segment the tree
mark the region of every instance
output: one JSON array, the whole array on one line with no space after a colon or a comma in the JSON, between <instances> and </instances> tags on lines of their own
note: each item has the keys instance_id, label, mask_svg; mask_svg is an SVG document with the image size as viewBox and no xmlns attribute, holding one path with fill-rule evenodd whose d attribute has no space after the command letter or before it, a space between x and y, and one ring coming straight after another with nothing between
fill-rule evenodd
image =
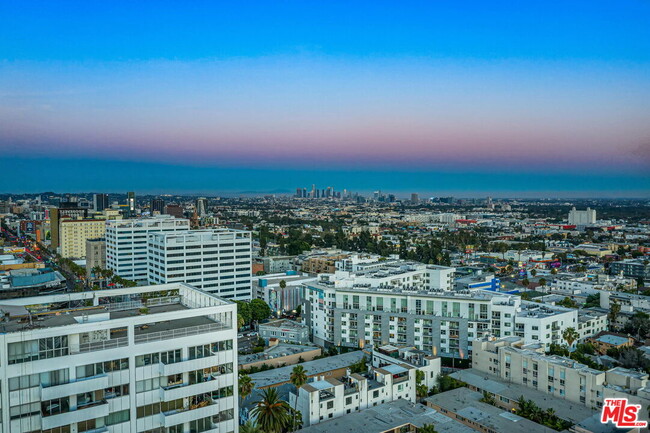
<instances>
[{"instance_id":1,"label":"tree","mask_svg":"<svg viewBox=\"0 0 650 433\"><path fill-rule=\"evenodd\" d=\"M490 393L487 391L483 391L483 395L481 399L480 400L481 402L486 403L491 405L495 405L496 402L494 396Z\"/></svg>"},{"instance_id":2,"label":"tree","mask_svg":"<svg viewBox=\"0 0 650 433\"><path fill-rule=\"evenodd\" d=\"M298 391L307 381L307 374L302 365L296 365L292 370L290 377L290 382L297 388L296 397L298 396ZM297 412L297 397L296 399L296 403L293 409L292 414L293 423L292 421L292 427L295 427L296 421L295 423L295 419Z\"/></svg>"},{"instance_id":3,"label":"tree","mask_svg":"<svg viewBox=\"0 0 650 433\"><path fill-rule=\"evenodd\" d=\"M240 329L245 325L245 322L243 317L241 314L237 314L237 328Z\"/></svg>"},{"instance_id":4,"label":"tree","mask_svg":"<svg viewBox=\"0 0 650 433\"><path fill-rule=\"evenodd\" d=\"M577 302L568 297L565 297L563 300L558 302L558 305L568 308L577 308L579 307L577 303Z\"/></svg>"},{"instance_id":5,"label":"tree","mask_svg":"<svg viewBox=\"0 0 650 433\"><path fill-rule=\"evenodd\" d=\"M258 426L266 433L280 433L291 424L291 415L290 417L291 408L287 402L280 399L278 392L275 388L267 388L262 391L261 399L256 402L256 406L252 410L250 415L256 418Z\"/></svg>"},{"instance_id":6,"label":"tree","mask_svg":"<svg viewBox=\"0 0 650 433\"><path fill-rule=\"evenodd\" d=\"M571 348L573 344L579 337L579 333L572 327L568 327L563 331L562 336L564 340L568 343L569 348Z\"/></svg>"},{"instance_id":7,"label":"tree","mask_svg":"<svg viewBox=\"0 0 650 433\"><path fill-rule=\"evenodd\" d=\"M422 427L418 428L417 429L417 433L437 433L437 431L435 428L434 424L424 424Z\"/></svg>"},{"instance_id":8,"label":"tree","mask_svg":"<svg viewBox=\"0 0 650 433\"><path fill-rule=\"evenodd\" d=\"M609 320L612 327L616 326L614 324L619 313L620 313L621 307L618 303L614 301L610 306Z\"/></svg>"},{"instance_id":9,"label":"tree","mask_svg":"<svg viewBox=\"0 0 650 433\"><path fill-rule=\"evenodd\" d=\"M242 433L264 433L262 429L255 423L254 423L250 420L249 419L246 423L241 426L240 427L239 432Z\"/></svg>"},{"instance_id":10,"label":"tree","mask_svg":"<svg viewBox=\"0 0 650 433\"><path fill-rule=\"evenodd\" d=\"M349 366L351 373L363 373L367 371L367 360L365 356L357 362Z\"/></svg>"},{"instance_id":11,"label":"tree","mask_svg":"<svg viewBox=\"0 0 650 433\"><path fill-rule=\"evenodd\" d=\"M271 309L266 302L260 299L254 299L249 303L252 319L259 322L266 319L270 317L271 313Z\"/></svg>"},{"instance_id":12,"label":"tree","mask_svg":"<svg viewBox=\"0 0 650 433\"><path fill-rule=\"evenodd\" d=\"M537 273L536 269L532 269L530 272L531 276L535 277L537 274Z\"/></svg>"},{"instance_id":13,"label":"tree","mask_svg":"<svg viewBox=\"0 0 650 433\"><path fill-rule=\"evenodd\" d=\"M424 384L419 384L417 385L416 386L416 395L418 399L422 399L428 396L428 389L426 385Z\"/></svg>"},{"instance_id":14,"label":"tree","mask_svg":"<svg viewBox=\"0 0 650 433\"><path fill-rule=\"evenodd\" d=\"M539 284L542 286L546 286L547 282L548 281L544 278L540 278L539 280Z\"/></svg>"},{"instance_id":15,"label":"tree","mask_svg":"<svg viewBox=\"0 0 650 433\"><path fill-rule=\"evenodd\" d=\"M284 279L279 282L279 287L282 289L286 288L287 284L285 280Z\"/></svg>"},{"instance_id":16,"label":"tree","mask_svg":"<svg viewBox=\"0 0 650 433\"><path fill-rule=\"evenodd\" d=\"M243 319L245 324L250 324L253 318L252 319L251 307L249 303L244 301L236 301L238 314L242 316Z\"/></svg>"},{"instance_id":17,"label":"tree","mask_svg":"<svg viewBox=\"0 0 650 433\"><path fill-rule=\"evenodd\" d=\"M244 374L239 376L238 381L238 389L241 402L240 406L242 406L246 398L251 394L254 387L254 383L248 375Z\"/></svg>"},{"instance_id":18,"label":"tree","mask_svg":"<svg viewBox=\"0 0 650 433\"><path fill-rule=\"evenodd\" d=\"M526 278L525 277L522 281L522 285L527 288L528 287L530 283L528 279Z\"/></svg>"}]
</instances>

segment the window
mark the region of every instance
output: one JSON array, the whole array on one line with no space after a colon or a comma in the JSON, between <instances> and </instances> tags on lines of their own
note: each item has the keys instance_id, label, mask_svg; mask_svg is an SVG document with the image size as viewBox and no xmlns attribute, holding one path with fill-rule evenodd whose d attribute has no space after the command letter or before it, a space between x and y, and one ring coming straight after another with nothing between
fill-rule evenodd
<instances>
[{"instance_id":1,"label":"window","mask_svg":"<svg viewBox=\"0 0 650 433\"><path fill-rule=\"evenodd\" d=\"M69 369L62 369L43 373L22 376L9 379L9 387L10 391L40 386L47 387L68 383L69 379Z\"/></svg>"},{"instance_id":2,"label":"window","mask_svg":"<svg viewBox=\"0 0 650 433\"><path fill-rule=\"evenodd\" d=\"M65 413L69 411L69 397L60 398L41 402L41 410L44 417L62 413Z\"/></svg>"},{"instance_id":3,"label":"window","mask_svg":"<svg viewBox=\"0 0 650 433\"><path fill-rule=\"evenodd\" d=\"M117 359L117 360L101 362L100 363L90 364L83 366L77 366L76 371L77 378L83 378L90 377L110 372L124 370L129 368L129 362L128 358Z\"/></svg>"}]
</instances>

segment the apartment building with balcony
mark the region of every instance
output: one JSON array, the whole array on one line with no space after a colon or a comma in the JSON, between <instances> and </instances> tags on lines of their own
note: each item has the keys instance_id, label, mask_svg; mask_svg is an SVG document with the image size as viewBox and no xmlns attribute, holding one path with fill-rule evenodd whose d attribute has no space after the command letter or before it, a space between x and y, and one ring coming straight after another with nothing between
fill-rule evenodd
<instances>
[{"instance_id":1,"label":"apartment building with balcony","mask_svg":"<svg viewBox=\"0 0 650 433\"><path fill-rule=\"evenodd\" d=\"M648 381L648 374L619 367L604 371L592 369L569 358L553 355L545 355L544 344L525 344L522 338L514 337L498 338L488 335L473 341L472 369L497 376L505 381L526 386L546 393L558 398L581 404L594 410L599 410L602 406L605 398L627 398L631 403L640 404L647 408L650 403L650 385Z\"/></svg>"},{"instance_id":2,"label":"apartment building with balcony","mask_svg":"<svg viewBox=\"0 0 650 433\"><path fill-rule=\"evenodd\" d=\"M340 379L329 378L317 380L307 383L297 390L297 394L291 393L289 397L291 405L296 407L302 413L305 426L313 425L354 412L400 399L416 402L416 369L406 364L389 364L380 368L371 368L368 372L361 374L357 373L351 374L348 369L348 374Z\"/></svg>"},{"instance_id":3,"label":"apartment building with balcony","mask_svg":"<svg viewBox=\"0 0 650 433\"><path fill-rule=\"evenodd\" d=\"M135 288L84 292L5 300L0 306L3 319L0 323L0 433L31 432L63 433L90 432L132 433L141 432L207 432L212 433L237 431L236 324L236 304L185 284L170 284Z\"/></svg>"},{"instance_id":4,"label":"apartment building with balcony","mask_svg":"<svg viewBox=\"0 0 650 433\"><path fill-rule=\"evenodd\" d=\"M312 340L315 344L355 347L394 345L404 345L413 346L433 355L465 358L471 355L471 341L486 331L501 336L521 336L529 342L551 343L560 341L562 332L567 327L577 327L577 310L522 301L519 296L501 293L478 291L455 291L415 288L407 286L385 286L373 287L367 283L357 284L353 280L341 281L332 276L322 275L318 282L304 282L305 294L304 315L312 333ZM419 287L427 287L425 282Z\"/></svg>"},{"instance_id":5,"label":"apartment building with balcony","mask_svg":"<svg viewBox=\"0 0 650 433\"><path fill-rule=\"evenodd\" d=\"M247 231L228 229L218 229L216 230L195 230L171 233L151 233L148 239L148 280L150 284L161 284L177 282L184 282L213 293L227 299L248 300L252 299L251 265L252 267L251 233Z\"/></svg>"},{"instance_id":6,"label":"apartment building with balcony","mask_svg":"<svg viewBox=\"0 0 650 433\"><path fill-rule=\"evenodd\" d=\"M399 365L404 364L424 373L423 382L429 390L436 385L438 376L441 374L441 358L425 352L414 347L405 346L399 347L391 345L386 345L372 349L371 365L375 368L380 368L389 365Z\"/></svg>"},{"instance_id":7,"label":"apartment building with balcony","mask_svg":"<svg viewBox=\"0 0 650 433\"><path fill-rule=\"evenodd\" d=\"M190 223L188 219L175 218L168 215L162 215L151 218L145 218L122 220L106 220L106 267L123 278L134 281L147 282L148 272L147 261L148 253L147 248L148 234L157 232L168 233L173 232L186 231L190 229Z\"/></svg>"}]
</instances>

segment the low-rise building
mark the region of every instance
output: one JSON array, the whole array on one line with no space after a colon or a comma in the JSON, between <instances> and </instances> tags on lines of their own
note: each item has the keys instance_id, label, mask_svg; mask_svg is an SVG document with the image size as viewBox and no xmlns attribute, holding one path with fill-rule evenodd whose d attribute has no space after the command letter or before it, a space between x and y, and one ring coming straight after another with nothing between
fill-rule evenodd
<instances>
[{"instance_id":1,"label":"low-rise building","mask_svg":"<svg viewBox=\"0 0 650 433\"><path fill-rule=\"evenodd\" d=\"M303 423L307 426L312 425L356 411L401 399L407 400L412 402L416 401L416 369L405 364L390 364L380 368L372 368L366 373L360 374L356 373L347 375L339 379L329 378L310 382L298 389L297 394L290 394L290 404L298 409L303 415Z\"/></svg>"},{"instance_id":2,"label":"low-rise building","mask_svg":"<svg viewBox=\"0 0 650 433\"><path fill-rule=\"evenodd\" d=\"M624 398L647 407L650 402L650 389L648 381L648 374L618 367L607 371L595 370L568 358L554 355L545 355L544 345L525 345L523 339L512 337L498 339L492 336L485 336L473 341L472 368L500 377L504 380L530 387L559 398L584 405L598 411L602 406L605 398Z\"/></svg>"},{"instance_id":3,"label":"low-rise building","mask_svg":"<svg viewBox=\"0 0 650 433\"><path fill-rule=\"evenodd\" d=\"M280 343L276 340L272 340L270 345L263 352L246 355L240 355L238 358L239 370L247 370L255 367L260 368L265 365L272 368L293 365L302 362L310 361L322 354L321 348L314 346L299 345Z\"/></svg>"},{"instance_id":4,"label":"low-rise building","mask_svg":"<svg viewBox=\"0 0 650 433\"><path fill-rule=\"evenodd\" d=\"M281 319L259 324L258 328L259 336L265 340L267 345L272 338L284 343L297 344L309 344L309 330L308 326L302 323L286 319Z\"/></svg>"},{"instance_id":5,"label":"low-rise building","mask_svg":"<svg viewBox=\"0 0 650 433\"><path fill-rule=\"evenodd\" d=\"M441 373L441 359L425 352L414 347L398 347L390 345L386 345L375 349L373 347L372 356L372 366L378 368L390 365L396 365L405 364L423 373L423 383L429 390L437 384L438 377Z\"/></svg>"},{"instance_id":6,"label":"low-rise building","mask_svg":"<svg viewBox=\"0 0 650 433\"><path fill-rule=\"evenodd\" d=\"M586 339L586 342L591 343L600 354L606 354L609 349L621 349L633 346L635 341L631 336L602 331L593 336Z\"/></svg>"}]
</instances>

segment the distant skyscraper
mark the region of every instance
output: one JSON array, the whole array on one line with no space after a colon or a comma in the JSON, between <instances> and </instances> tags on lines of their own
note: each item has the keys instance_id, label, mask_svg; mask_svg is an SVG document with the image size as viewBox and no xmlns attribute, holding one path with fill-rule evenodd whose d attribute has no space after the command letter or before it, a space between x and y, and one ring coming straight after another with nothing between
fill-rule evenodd
<instances>
[{"instance_id":1,"label":"distant skyscraper","mask_svg":"<svg viewBox=\"0 0 650 433\"><path fill-rule=\"evenodd\" d=\"M151 214L155 213L153 212L158 212L159 214L163 214L165 209L165 203L163 199L161 198L155 198L151 200L150 209Z\"/></svg>"},{"instance_id":2,"label":"distant skyscraper","mask_svg":"<svg viewBox=\"0 0 650 433\"><path fill-rule=\"evenodd\" d=\"M419 194L417 193L413 193L411 194L411 198L410 200L412 204L418 204L419 202Z\"/></svg>"},{"instance_id":3,"label":"distant skyscraper","mask_svg":"<svg viewBox=\"0 0 650 433\"><path fill-rule=\"evenodd\" d=\"M207 215L208 211L207 212L208 206L208 202L207 198L201 197L196 200L196 212L199 217L203 217Z\"/></svg>"},{"instance_id":4,"label":"distant skyscraper","mask_svg":"<svg viewBox=\"0 0 650 433\"><path fill-rule=\"evenodd\" d=\"M93 207L95 211L100 212L108 208L109 208L109 199L108 194L101 193L99 194L94 194L93 197Z\"/></svg>"},{"instance_id":5,"label":"distant skyscraper","mask_svg":"<svg viewBox=\"0 0 650 433\"><path fill-rule=\"evenodd\" d=\"M302 188L298 188L296 189L296 193L295 197L298 198L302 198L302 193L303 189Z\"/></svg>"},{"instance_id":6,"label":"distant skyscraper","mask_svg":"<svg viewBox=\"0 0 650 433\"><path fill-rule=\"evenodd\" d=\"M135 192L128 192L127 195L127 201L126 206L127 204L127 210L129 214L129 216L133 216L135 215L136 203L136 197Z\"/></svg>"}]
</instances>

